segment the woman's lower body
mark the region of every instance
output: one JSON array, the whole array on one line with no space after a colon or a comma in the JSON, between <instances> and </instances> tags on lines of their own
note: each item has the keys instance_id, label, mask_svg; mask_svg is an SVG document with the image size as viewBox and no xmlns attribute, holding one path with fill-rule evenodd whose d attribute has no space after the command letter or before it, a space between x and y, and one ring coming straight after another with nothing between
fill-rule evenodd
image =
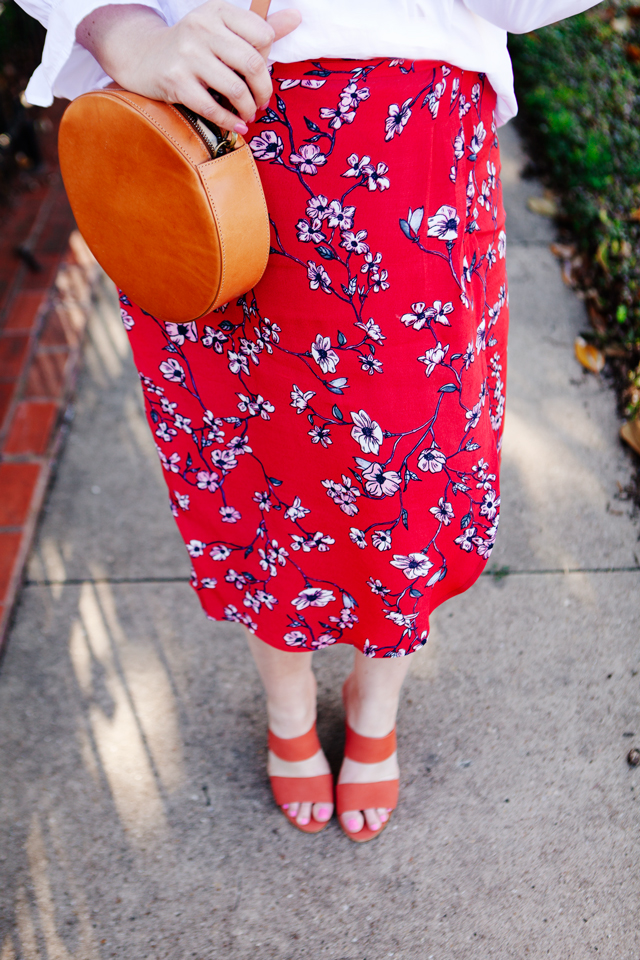
<instances>
[{"instance_id":1,"label":"woman's lower body","mask_svg":"<svg viewBox=\"0 0 640 960\"><path fill-rule=\"evenodd\" d=\"M306 653L345 641L387 668L396 707L400 669L387 662L414 651L427 640L430 610L476 582L496 540L499 506L499 462L504 406L508 317L499 152L493 116L495 95L484 77L434 62L328 61L273 66L275 97L248 135L262 178L272 224L272 250L265 276L253 291L198 321L182 325L161 323L123 298L123 310L175 516L193 564L192 582L209 617L241 622L276 652ZM354 699L365 700L366 670L356 671Z\"/></svg>"}]
</instances>

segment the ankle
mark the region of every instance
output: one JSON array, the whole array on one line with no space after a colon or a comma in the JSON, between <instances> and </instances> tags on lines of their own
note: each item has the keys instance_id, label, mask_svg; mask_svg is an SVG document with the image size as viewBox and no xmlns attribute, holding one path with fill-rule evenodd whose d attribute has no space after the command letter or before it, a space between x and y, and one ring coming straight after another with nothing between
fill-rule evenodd
<instances>
[{"instance_id":1,"label":"ankle","mask_svg":"<svg viewBox=\"0 0 640 960\"><path fill-rule=\"evenodd\" d=\"M295 687L279 691L267 698L267 710L269 727L275 735L284 738L291 738L303 735L313 726L316 718L316 686L315 679L312 675L305 683Z\"/></svg>"},{"instance_id":2,"label":"ankle","mask_svg":"<svg viewBox=\"0 0 640 960\"><path fill-rule=\"evenodd\" d=\"M348 722L351 729L364 736L375 737L383 737L390 733L395 727L399 698L394 692L363 690L358 683L356 677L352 674L348 679L345 688L345 696Z\"/></svg>"}]
</instances>

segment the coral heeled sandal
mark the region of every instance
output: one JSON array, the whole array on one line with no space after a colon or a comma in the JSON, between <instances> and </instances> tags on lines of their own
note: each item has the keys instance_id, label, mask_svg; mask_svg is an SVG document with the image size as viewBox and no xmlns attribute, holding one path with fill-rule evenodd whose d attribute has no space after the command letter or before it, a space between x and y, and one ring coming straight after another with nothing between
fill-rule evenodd
<instances>
[{"instance_id":1,"label":"coral heeled sandal","mask_svg":"<svg viewBox=\"0 0 640 960\"><path fill-rule=\"evenodd\" d=\"M280 808L295 803L334 803L334 790L332 773L305 778L270 776L271 787L275 801ZM269 730L268 737L268 749L277 757L287 762L298 762L312 758L322 749L317 734L315 721L312 728L305 734L299 737L287 739L279 738ZM285 813L288 822L301 831L307 833L317 833L324 829L330 821L323 822L317 821L312 817L307 825L299 824Z\"/></svg>"},{"instance_id":2,"label":"coral heeled sandal","mask_svg":"<svg viewBox=\"0 0 640 960\"><path fill-rule=\"evenodd\" d=\"M399 783L398 779L364 783L337 783L336 788L336 810L342 830L353 842L366 842L381 834L391 818L384 822L378 830L371 830L366 823L358 833L351 833L342 826L341 814L350 811L362 811L373 808L385 808L391 811L397 806ZM379 763L391 757L396 750L396 730L381 738L366 737L356 733L345 723L346 737L344 756L359 763L370 764Z\"/></svg>"}]
</instances>

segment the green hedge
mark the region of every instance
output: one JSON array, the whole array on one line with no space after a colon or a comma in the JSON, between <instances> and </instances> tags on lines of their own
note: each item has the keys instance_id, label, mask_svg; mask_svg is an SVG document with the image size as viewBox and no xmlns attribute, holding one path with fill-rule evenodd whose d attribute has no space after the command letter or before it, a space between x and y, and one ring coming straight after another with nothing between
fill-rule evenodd
<instances>
[{"instance_id":1,"label":"green hedge","mask_svg":"<svg viewBox=\"0 0 640 960\"><path fill-rule=\"evenodd\" d=\"M626 351L629 367L640 360L640 8L623 2L615 6L603 4L588 12L529 35L509 37L521 113L520 125L526 137L531 154L550 187L560 195L564 221L591 267L585 281L592 288L602 320L597 337L602 345L616 343Z\"/></svg>"}]
</instances>

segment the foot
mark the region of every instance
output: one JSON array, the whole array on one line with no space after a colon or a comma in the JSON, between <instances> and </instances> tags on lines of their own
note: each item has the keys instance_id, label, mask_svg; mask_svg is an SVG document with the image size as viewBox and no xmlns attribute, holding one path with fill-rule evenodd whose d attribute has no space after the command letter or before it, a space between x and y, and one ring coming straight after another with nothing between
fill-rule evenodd
<instances>
[{"instance_id":1,"label":"foot","mask_svg":"<svg viewBox=\"0 0 640 960\"><path fill-rule=\"evenodd\" d=\"M314 756L303 761L295 762L287 762L278 757L270 751L268 755L268 775L273 776L303 778L319 776L331 772L328 762L321 749ZM291 803L282 807L285 814L292 820L302 826L308 825L312 818L318 822L323 823L329 821L333 813L333 804L325 802L319 803ZM307 731L303 730L291 736L298 736Z\"/></svg>"},{"instance_id":2,"label":"foot","mask_svg":"<svg viewBox=\"0 0 640 960\"><path fill-rule=\"evenodd\" d=\"M345 685L344 692L347 721L352 729L363 736L382 737L390 733L395 725L397 700L386 704L377 704L374 709L359 697L351 674ZM344 757L337 783L371 783L399 779L399 769L396 751L391 756L382 762L370 764L358 762ZM346 832L356 834L360 832L366 824L372 831L379 831L388 820L391 812L387 807L347 811L341 813L340 820L343 828Z\"/></svg>"}]
</instances>

